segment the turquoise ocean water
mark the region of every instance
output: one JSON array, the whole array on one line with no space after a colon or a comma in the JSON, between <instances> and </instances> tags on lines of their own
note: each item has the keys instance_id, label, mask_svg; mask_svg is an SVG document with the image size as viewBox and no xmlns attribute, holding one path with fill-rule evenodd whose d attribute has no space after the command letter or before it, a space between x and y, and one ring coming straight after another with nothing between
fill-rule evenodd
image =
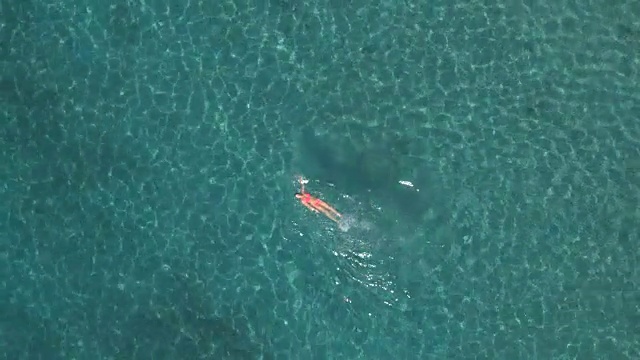
<instances>
[{"instance_id":1,"label":"turquoise ocean water","mask_svg":"<svg viewBox=\"0 0 640 360\"><path fill-rule=\"evenodd\" d=\"M640 7L636 1L447 1L227 0L1 1L0 15L0 359L640 359L640 209ZM345 216L340 226L303 208L293 197L299 173L309 178L308 190L338 208Z\"/></svg>"}]
</instances>

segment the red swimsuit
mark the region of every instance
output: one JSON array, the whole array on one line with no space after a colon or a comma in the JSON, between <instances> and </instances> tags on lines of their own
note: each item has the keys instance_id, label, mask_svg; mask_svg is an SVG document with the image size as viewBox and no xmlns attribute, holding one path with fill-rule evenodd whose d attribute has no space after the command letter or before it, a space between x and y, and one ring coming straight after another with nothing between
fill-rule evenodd
<instances>
[{"instance_id":1,"label":"red swimsuit","mask_svg":"<svg viewBox=\"0 0 640 360\"><path fill-rule=\"evenodd\" d=\"M304 193L302 198L301 201L305 203L307 203L311 205L316 205L318 201L318 200L313 197L308 193Z\"/></svg>"}]
</instances>

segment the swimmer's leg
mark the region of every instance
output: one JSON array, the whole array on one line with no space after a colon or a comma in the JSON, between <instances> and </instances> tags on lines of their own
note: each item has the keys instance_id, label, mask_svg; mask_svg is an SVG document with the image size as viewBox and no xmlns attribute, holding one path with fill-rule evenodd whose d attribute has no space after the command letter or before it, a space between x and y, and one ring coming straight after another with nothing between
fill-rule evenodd
<instances>
[{"instance_id":1,"label":"swimmer's leg","mask_svg":"<svg viewBox=\"0 0 640 360\"><path fill-rule=\"evenodd\" d=\"M303 205L313 212L318 212L318 209L315 208L309 204L305 202L302 202Z\"/></svg>"},{"instance_id":2,"label":"swimmer's leg","mask_svg":"<svg viewBox=\"0 0 640 360\"><path fill-rule=\"evenodd\" d=\"M334 221L335 222L339 222L339 220L330 212L323 208L321 208L320 211L326 216L330 219Z\"/></svg>"},{"instance_id":3,"label":"swimmer's leg","mask_svg":"<svg viewBox=\"0 0 640 360\"><path fill-rule=\"evenodd\" d=\"M335 216L340 217L342 216L338 211L326 203L324 202L323 202L319 204L322 208L334 214Z\"/></svg>"}]
</instances>

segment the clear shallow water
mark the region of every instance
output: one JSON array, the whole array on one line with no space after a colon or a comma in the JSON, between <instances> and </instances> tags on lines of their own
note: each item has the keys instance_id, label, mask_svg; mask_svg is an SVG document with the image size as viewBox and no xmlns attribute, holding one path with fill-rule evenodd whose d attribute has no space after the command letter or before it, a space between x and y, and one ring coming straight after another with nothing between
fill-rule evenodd
<instances>
[{"instance_id":1,"label":"clear shallow water","mask_svg":"<svg viewBox=\"0 0 640 360\"><path fill-rule=\"evenodd\" d=\"M295 359L638 358L639 350L638 238L640 165L639 81L640 9L632 2L488 4L317 2L218 3L119 2L112 3L2 3L0 98L2 102L1 275L3 288L0 347L3 358L90 359L168 358ZM310 177L309 190L336 206L350 221L346 232L294 203L296 174Z\"/></svg>"}]
</instances>

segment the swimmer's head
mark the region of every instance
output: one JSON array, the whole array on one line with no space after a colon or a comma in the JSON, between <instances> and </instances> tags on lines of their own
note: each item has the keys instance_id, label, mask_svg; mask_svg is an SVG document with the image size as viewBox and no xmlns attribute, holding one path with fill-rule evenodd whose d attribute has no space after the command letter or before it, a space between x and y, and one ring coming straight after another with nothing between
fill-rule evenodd
<instances>
[{"instance_id":1,"label":"swimmer's head","mask_svg":"<svg viewBox=\"0 0 640 360\"><path fill-rule=\"evenodd\" d=\"M299 199L303 197L303 195L301 193L297 192L295 193L295 197Z\"/></svg>"}]
</instances>

